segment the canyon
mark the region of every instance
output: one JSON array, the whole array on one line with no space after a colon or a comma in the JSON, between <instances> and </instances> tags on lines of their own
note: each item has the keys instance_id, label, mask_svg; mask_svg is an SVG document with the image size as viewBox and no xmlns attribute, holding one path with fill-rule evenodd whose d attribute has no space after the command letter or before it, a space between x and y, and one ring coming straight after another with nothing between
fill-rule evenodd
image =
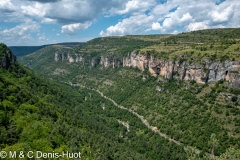
<instances>
[{"instance_id":1,"label":"canyon","mask_svg":"<svg viewBox=\"0 0 240 160\"><path fill-rule=\"evenodd\" d=\"M111 68L122 67L132 67L137 68L142 71L147 70L153 77L159 76L163 77L167 79L190 80L194 80L198 83L204 84L208 82L216 82L222 80L229 81L229 87L234 88L240 88L240 61L233 61L229 60L221 61L219 60L211 61L208 59L203 59L198 63L191 63L187 60L181 57L185 56L180 56L177 60L159 59L154 57L154 56L147 54L132 52L125 56L121 56L113 53L108 53L107 55L96 58L90 58L90 66L93 68L100 64L102 68L106 68L113 67ZM75 53L55 52L55 62L62 61L66 61L70 63L79 62L85 63L89 57L85 57L81 55Z\"/></svg>"}]
</instances>

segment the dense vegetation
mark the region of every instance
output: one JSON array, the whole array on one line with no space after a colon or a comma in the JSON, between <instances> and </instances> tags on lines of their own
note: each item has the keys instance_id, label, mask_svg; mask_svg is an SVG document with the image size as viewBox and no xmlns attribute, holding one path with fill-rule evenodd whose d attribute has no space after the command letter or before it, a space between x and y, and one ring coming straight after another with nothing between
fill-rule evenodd
<instances>
[{"instance_id":1,"label":"dense vegetation","mask_svg":"<svg viewBox=\"0 0 240 160\"><path fill-rule=\"evenodd\" d=\"M0 44L0 55L1 61L2 59L5 55L3 54L10 52L10 49L5 45L1 43Z\"/></svg>"},{"instance_id":2,"label":"dense vegetation","mask_svg":"<svg viewBox=\"0 0 240 160\"><path fill-rule=\"evenodd\" d=\"M225 98L219 93L229 93L236 97L240 95L239 91L225 87L227 82L221 81L204 85L193 82L181 82L174 80L168 81L166 80L160 81L156 78L150 76L146 73L139 73L139 71L135 69L122 68L114 69L100 70L99 68L91 69L80 69L81 66L62 64L64 63L59 63L58 69L66 69L69 74L53 75L48 71L48 76L60 81L67 81L71 80L74 83L78 83L93 88L98 89L118 103L135 111L146 118L150 123L180 142L196 147L206 152L210 152L211 146L205 143L209 138L212 133L216 134L219 141L219 147L216 151L216 155L222 153L229 147L234 146L238 147L240 139L239 117L240 111L238 107L240 103L234 98ZM161 88L162 91L157 91L156 88ZM146 79L142 80L144 76Z\"/></svg>"},{"instance_id":3,"label":"dense vegetation","mask_svg":"<svg viewBox=\"0 0 240 160\"><path fill-rule=\"evenodd\" d=\"M240 58L239 35L240 31L239 27L235 29L212 29L196 31L181 33L177 35L172 35L164 39L159 43L141 49L141 53L148 53L152 54L156 57L170 59L175 59L179 57L184 55L189 61L194 62L201 62L202 59L206 59L215 60L219 59L222 61L227 59L230 60L239 60Z\"/></svg>"},{"instance_id":4,"label":"dense vegetation","mask_svg":"<svg viewBox=\"0 0 240 160\"><path fill-rule=\"evenodd\" d=\"M156 134L150 131L143 125L139 119L128 112L117 108L109 101L104 99L98 94L90 90L67 86L63 84L59 84L36 74L32 71L18 64L12 65L8 70L0 68L0 150L9 151L28 151L59 152L63 151L76 152L81 152L83 159L142 159L186 159L183 147L178 146L160 137ZM117 121L119 120L128 123L130 131L127 131L126 127Z\"/></svg>"},{"instance_id":5,"label":"dense vegetation","mask_svg":"<svg viewBox=\"0 0 240 160\"><path fill-rule=\"evenodd\" d=\"M113 57L119 58L133 51L138 53L152 55L156 58L167 59L179 59L183 57L183 60L187 60L191 63L201 63L203 59L207 59L213 61L218 60L222 61L227 60L240 60L240 51L238 34L240 31L239 27L235 29L220 29L204 30L182 33L175 35L152 35L113 37L107 37L97 38L81 44L77 47L66 48L67 44L59 45L54 45L48 46L56 49L61 50L61 46L64 50L67 48L69 53L78 54L84 57L89 59L94 58L96 59L102 56L110 55ZM55 52L51 51L52 54L45 55L44 59L48 58L51 59ZM29 57L28 58L33 58L44 51L40 49L37 53ZM24 56L25 63L30 61Z\"/></svg>"},{"instance_id":6,"label":"dense vegetation","mask_svg":"<svg viewBox=\"0 0 240 160\"><path fill-rule=\"evenodd\" d=\"M205 154L214 152L216 156L233 151L240 148L240 119L239 90L233 89L227 87L228 82L224 81L220 81L216 83L198 84L194 81L187 81L167 80L160 77L153 78L145 71L141 72L137 69L120 67L115 69L111 68L103 69L101 65L91 68L88 64L92 57L100 56L112 52L117 55L121 53L125 54L134 50L146 53L152 54L157 57L169 59L184 55L187 61L198 62L205 58L212 60L239 60L239 41L235 35L240 29L218 29L216 30L209 30L197 31L175 35L161 35L114 37L99 38L92 40L77 48L70 50L86 57L86 64L78 63L67 63L66 61L54 62L54 52L50 52L50 47L47 53L40 51L29 56L21 58L23 63L27 64L31 61L31 68L43 74L47 77L59 81L70 82L83 85L92 88L97 89L120 104L136 112L141 115L151 124L169 136L185 145L195 147L203 152L199 155L203 158ZM180 149L172 152L167 159L172 159L184 157ZM140 134L146 137L155 133L149 132L136 132L135 136ZM140 120L130 121L131 114L123 121L128 121L131 126ZM210 142L212 136L218 139L218 145L214 146ZM229 98L222 95L222 93L232 95ZM118 115L122 111L118 111L114 114ZM164 157L159 157L155 159L164 159ZM146 150L154 152L154 150L148 149ZM169 144L174 145L174 143Z\"/></svg>"},{"instance_id":7,"label":"dense vegetation","mask_svg":"<svg viewBox=\"0 0 240 160\"><path fill-rule=\"evenodd\" d=\"M75 47L75 52L87 54L86 53L91 54L91 56L92 57L98 55L98 56L103 55L104 55L110 52L114 53L118 53L118 55L125 55L134 50L140 49L160 42L161 39L164 39L164 37L168 37L170 35L147 35L145 36L132 36L116 37L112 37L96 38L76 48ZM95 54L96 55L92 55L94 52Z\"/></svg>"}]
</instances>

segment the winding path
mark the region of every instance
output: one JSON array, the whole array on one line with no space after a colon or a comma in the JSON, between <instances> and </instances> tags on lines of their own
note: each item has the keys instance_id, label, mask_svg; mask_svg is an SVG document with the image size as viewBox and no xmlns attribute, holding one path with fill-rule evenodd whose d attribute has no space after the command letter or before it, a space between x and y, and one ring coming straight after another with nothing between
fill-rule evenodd
<instances>
[{"instance_id":1,"label":"winding path","mask_svg":"<svg viewBox=\"0 0 240 160\"><path fill-rule=\"evenodd\" d=\"M157 127L153 126L152 127L146 119L144 119L144 117L140 115L136 112L132 110L118 104L112 99L104 95L101 91L94 89L89 88L85 86L78 84L73 84L70 82L66 83L72 86L77 86L91 90L92 90L99 93L102 97L110 101L117 107L121 109L126 110L130 112L136 116L141 120L144 125L152 131L158 134L162 137L178 145L184 145L184 144L174 139L173 139L169 136L164 133L161 132ZM198 155L201 151L201 150L194 148L196 147L188 146L189 147L194 150ZM65 83L67 82L63 82Z\"/></svg>"},{"instance_id":2,"label":"winding path","mask_svg":"<svg viewBox=\"0 0 240 160\"><path fill-rule=\"evenodd\" d=\"M91 89L92 90L97 92L104 98L110 101L117 107L121 109L126 110L130 112L136 116L142 121L145 126L154 132L158 133L160 136L166 139L167 139L172 142L176 143L178 145L182 145L182 143L180 143L180 142L173 139L168 136L160 131L160 130L157 129L157 127L151 126L144 117L140 115L134 111L130 109L123 107L125 106L118 105L115 101L110 98L106 96L101 92L99 90Z\"/></svg>"}]
</instances>

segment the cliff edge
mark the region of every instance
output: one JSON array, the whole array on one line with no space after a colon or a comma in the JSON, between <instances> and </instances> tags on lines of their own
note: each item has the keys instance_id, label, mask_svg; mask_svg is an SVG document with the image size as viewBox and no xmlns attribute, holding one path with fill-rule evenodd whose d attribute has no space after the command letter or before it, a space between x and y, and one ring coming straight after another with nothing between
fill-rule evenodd
<instances>
[{"instance_id":1,"label":"cliff edge","mask_svg":"<svg viewBox=\"0 0 240 160\"><path fill-rule=\"evenodd\" d=\"M240 88L240 61L223 60L217 60L217 59L213 61L208 59L204 59L198 63L191 63L183 57L180 57L174 60L162 59L156 58L153 56L146 54L132 52L125 56L112 58L114 57L111 55L115 53L109 53L108 55L102 56L98 59L94 58L91 59L91 67L95 67L99 64L106 68L111 67L113 68L122 66L123 67L132 67L137 68L142 71L148 70L149 73L153 76L161 76L167 79L189 80L193 80L199 83L216 82L220 80L225 80L230 82L228 87L236 88ZM64 53L56 52L55 55L55 62L62 61L67 61L71 63L76 62L81 62L85 60L82 56L74 55L68 53Z\"/></svg>"},{"instance_id":2,"label":"cliff edge","mask_svg":"<svg viewBox=\"0 0 240 160\"><path fill-rule=\"evenodd\" d=\"M1 43L0 44L0 68L8 69L10 66L10 65L15 63L16 61L16 57L12 52L5 44Z\"/></svg>"}]
</instances>

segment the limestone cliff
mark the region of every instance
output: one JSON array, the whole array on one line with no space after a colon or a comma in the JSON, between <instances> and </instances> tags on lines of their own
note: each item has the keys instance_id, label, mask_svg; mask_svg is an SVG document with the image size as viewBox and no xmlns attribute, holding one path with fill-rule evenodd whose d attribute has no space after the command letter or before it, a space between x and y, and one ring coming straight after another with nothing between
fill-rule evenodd
<instances>
[{"instance_id":1,"label":"limestone cliff","mask_svg":"<svg viewBox=\"0 0 240 160\"><path fill-rule=\"evenodd\" d=\"M10 66L10 65L15 63L16 61L16 57L8 47L4 44L0 44L0 68L8 69Z\"/></svg>"},{"instance_id":2,"label":"limestone cliff","mask_svg":"<svg viewBox=\"0 0 240 160\"><path fill-rule=\"evenodd\" d=\"M121 60L117 59L104 56L101 56L100 62L101 66L102 64L104 68L108 68L108 67L112 66L112 68L118 67L122 66L122 64Z\"/></svg>"},{"instance_id":3,"label":"limestone cliff","mask_svg":"<svg viewBox=\"0 0 240 160\"><path fill-rule=\"evenodd\" d=\"M229 81L232 87L236 88L240 88L240 61L222 61L224 62L218 61L212 62L208 60L202 61L201 64L191 64L187 61L183 61L179 58L178 60L173 60L157 59L152 56L131 52L127 56L122 58L118 60L125 67L136 67L143 71L147 69L152 76L161 76L167 79L171 79L173 78L181 80L194 80L198 83L215 82L221 80L225 80ZM104 67L108 67L115 63L110 63L112 60L107 57L101 58L101 63ZM112 66L115 67L117 66Z\"/></svg>"},{"instance_id":4,"label":"limestone cliff","mask_svg":"<svg viewBox=\"0 0 240 160\"><path fill-rule=\"evenodd\" d=\"M148 70L151 75L157 77L155 76L160 76L169 79L175 78L181 80L194 80L198 83L215 82L221 80L226 80L230 82L231 87L240 88L240 61L226 61L228 60L222 62L217 60L213 62L209 60L202 60L202 62L198 64L190 64L186 59L185 61L179 57L179 59L175 60L158 59L151 56L147 54L142 54L133 52L123 57L113 57L112 54L101 56L100 60L93 58L91 60L91 67L95 67L99 64L103 66L103 68L107 68L111 67L113 68L122 66L125 67L135 67L141 70L141 71ZM64 60L71 62L69 63L76 62L81 62L84 58L80 56L67 53L60 53L56 52L55 55L55 61Z\"/></svg>"},{"instance_id":5,"label":"limestone cliff","mask_svg":"<svg viewBox=\"0 0 240 160\"><path fill-rule=\"evenodd\" d=\"M57 52L55 52L55 60L56 62L61 61L67 61L71 63L76 62L83 62L84 60L85 59L81 56L77 54L73 54L69 52L59 51Z\"/></svg>"}]
</instances>

